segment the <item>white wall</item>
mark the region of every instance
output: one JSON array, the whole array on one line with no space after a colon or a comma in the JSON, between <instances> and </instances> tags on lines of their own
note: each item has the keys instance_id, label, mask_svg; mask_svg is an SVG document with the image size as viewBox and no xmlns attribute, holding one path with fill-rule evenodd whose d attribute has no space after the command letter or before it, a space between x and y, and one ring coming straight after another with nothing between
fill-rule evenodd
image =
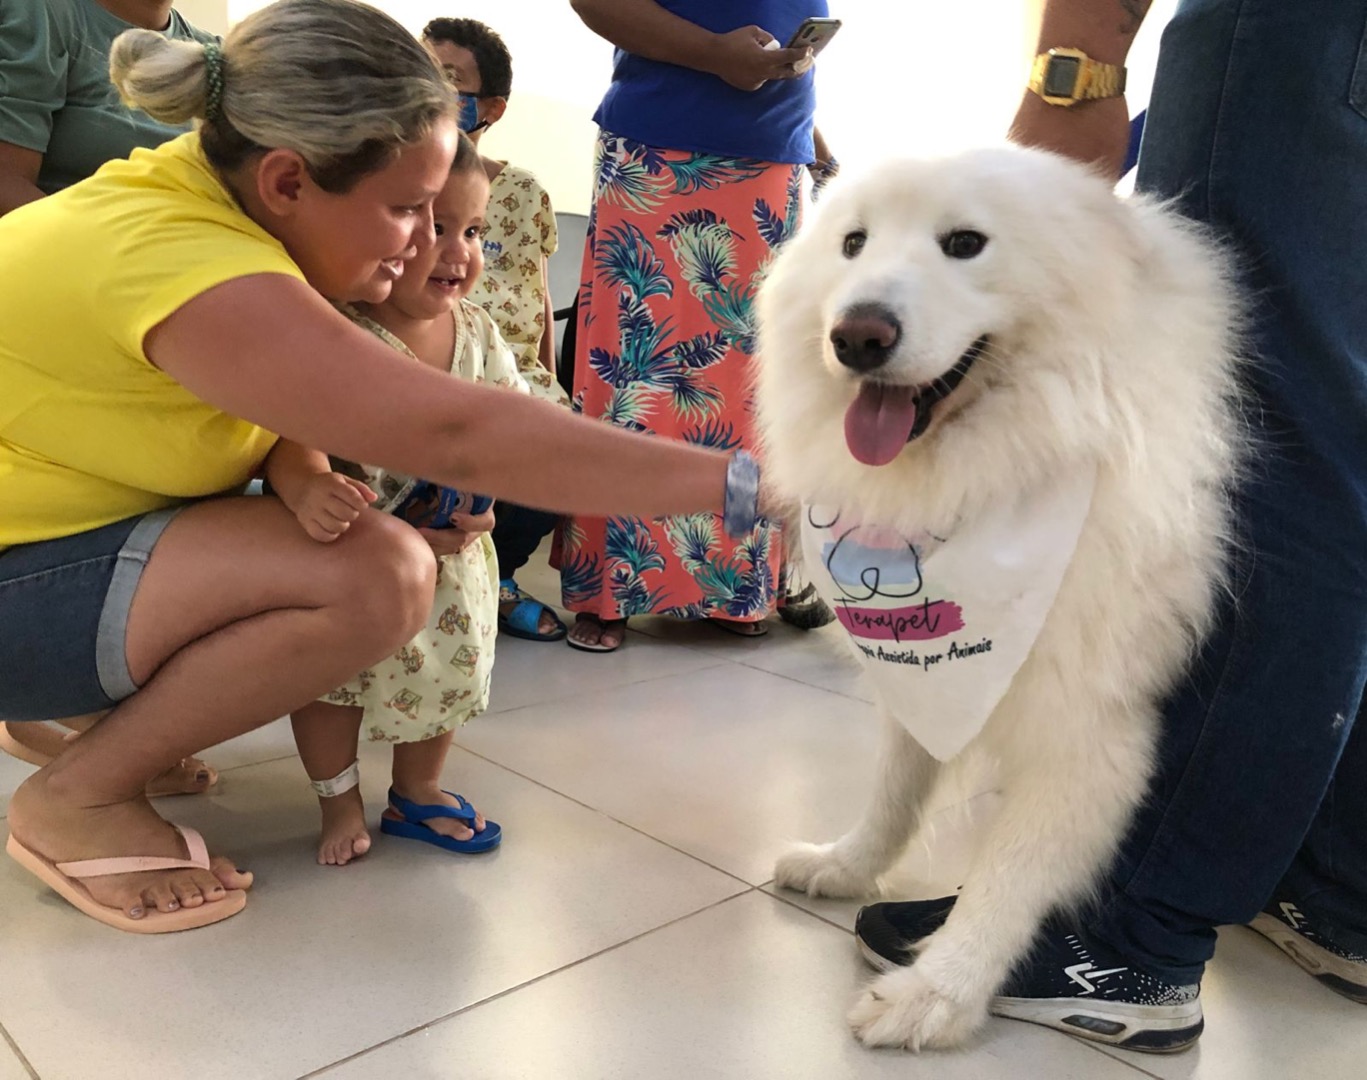
<instances>
[{"instance_id":1,"label":"white wall","mask_svg":"<svg viewBox=\"0 0 1367 1080\"><path fill-rule=\"evenodd\" d=\"M229 25L228 0L175 0L174 8L195 27L222 35L227 32Z\"/></svg>"},{"instance_id":2,"label":"white wall","mask_svg":"<svg viewBox=\"0 0 1367 1080\"><path fill-rule=\"evenodd\" d=\"M892 154L934 153L1001 139L1017 104L1033 50L1040 0L830 0L831 12L846 24L818 62L818 121L834 152L847 167ZM486 136L481 147L490 156L510 159L538 173L559 211L587 210L594 129L590 118L610 75L611 47L584 27L565 0L372 0L416 33L431 18L442 15L473 17L488 23L505 38L514 59L514 91L505 119ZM1158 35L1176 0L1157 0L1131 58L1132 99L1139 104L1146 100ZM267 0L183 0L177 5L195 22L194 8L222 9L232 22L267 4Z\"/></svg>"}]
</instances>

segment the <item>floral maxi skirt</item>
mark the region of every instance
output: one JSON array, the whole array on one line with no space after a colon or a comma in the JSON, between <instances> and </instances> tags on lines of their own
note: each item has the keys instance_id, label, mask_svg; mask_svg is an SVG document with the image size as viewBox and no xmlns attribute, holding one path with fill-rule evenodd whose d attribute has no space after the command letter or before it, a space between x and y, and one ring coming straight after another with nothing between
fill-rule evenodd
<instances>
[{"instance_id":1,"label":"floral maxi skirt","mask_svg":"<svg viewBox=\"0 0 1367 1080\"><path fill-rule=\"evenodd\" d=\"M751 448L755 440L752 391L756 293L775 251L797 226L801 202L801 166L650 147L603 131L597 149L595 191L581 273L574 407L586 415L632 430L725 450ZM566 608L608 619L644 614L757 621L773 613L780 585L784 549L778 525L761 520L749 535L736 541L725 534L718 514L700 514L652 519L573 517L563 523L557 551Z\"/></svg>"}]
</instances>

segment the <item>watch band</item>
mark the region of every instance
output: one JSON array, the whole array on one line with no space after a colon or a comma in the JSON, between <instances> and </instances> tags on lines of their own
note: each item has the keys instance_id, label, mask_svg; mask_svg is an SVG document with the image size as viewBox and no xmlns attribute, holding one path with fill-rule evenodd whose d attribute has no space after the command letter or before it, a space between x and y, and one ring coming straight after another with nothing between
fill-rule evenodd
<instances>
[{"instance_id":1,"label":"watch band","mask_svg":"<svg viewBox=\"0 0 1367 1080\"><path fill-rule=\"evenodd\" d=\"M742 450L733 455L728 464L724 500L723 527L730 537L737 539L747 536L754 528L759 518L758 504L760 480L760 472L758 464L748 452Z\"/></svg>"},{"instance_id":2,"label":"watch band","mask_svg":"<svg viewBox=\"0 0 1367 1080\"><path fill-rule=\"evenodd\" d=\"M1102 63L1093 59L1078 48L1056 47L1035 56L1028 88L1050 105L1071 106L1081 101L1114 98L1124 93L1127 71L1123 66Z\"/></svg>"}]
</instances>

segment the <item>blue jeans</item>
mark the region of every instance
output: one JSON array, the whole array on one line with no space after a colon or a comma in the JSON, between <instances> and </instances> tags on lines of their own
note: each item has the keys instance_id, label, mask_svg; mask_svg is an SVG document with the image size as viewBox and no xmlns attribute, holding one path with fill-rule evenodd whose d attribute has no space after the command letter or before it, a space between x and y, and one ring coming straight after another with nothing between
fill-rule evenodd
<instances>
[{"instance_id":1,"label":"blue jeans","mask_svg":"<svg viewBox=\"0 0 1367 1080\"><path fill-rule=\"evenodd\" d=\"M1260 445L1238 499L1240 541L1230 601L1188 675L1166 704L1157 775L1117 861L1091 929L1133 962L1178 983L1198 980L1214 948L1214 926L1249 921L1280 885L1304 910L1367 938L1367 724L1360 723L1367 666L1367 287L1367 0L1186 0L1165 33L1137 176L1140 189L1175 199L1182 211L1225 234L1243 255L1255 321L1248 421Z\"/></svg>"}]
</instances>

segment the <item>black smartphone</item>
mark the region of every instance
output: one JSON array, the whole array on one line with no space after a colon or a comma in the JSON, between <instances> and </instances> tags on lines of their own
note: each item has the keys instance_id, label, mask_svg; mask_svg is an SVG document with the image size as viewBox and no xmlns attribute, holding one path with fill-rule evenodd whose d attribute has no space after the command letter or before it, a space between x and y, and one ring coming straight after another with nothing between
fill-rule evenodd
<instances>
[{"instance_id":1,"label":"black smartphone","mask_svg":"<svg viewBox=\"0 0 1367 1080\"><path fill-rule=\"evenodd\" d=\"M789 49L802 48L810 48L814 55L820 53L841 27L843 21L833 18L808 18L799 26L785 47Z\"/></svg>"}]
</instances>

